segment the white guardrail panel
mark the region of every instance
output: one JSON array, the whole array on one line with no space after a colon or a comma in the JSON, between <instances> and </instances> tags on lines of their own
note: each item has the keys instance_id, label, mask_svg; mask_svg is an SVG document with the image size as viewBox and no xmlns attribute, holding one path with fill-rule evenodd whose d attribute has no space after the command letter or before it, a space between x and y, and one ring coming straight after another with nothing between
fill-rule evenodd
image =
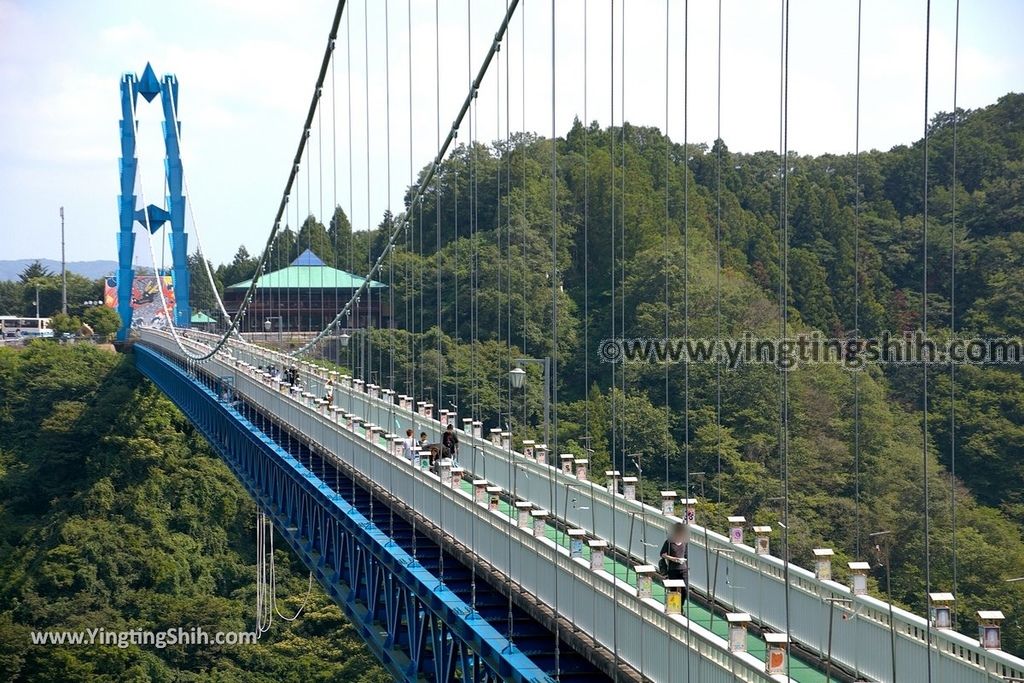
<instances>
[{"instance_id":1,"label":"white guardrail panel","mask_svg":"<svg viewBox=\"0 0 1024 683\"><path fill-rule=\"evenodd\" d=\"M541 464L460 431L460 458L462 466L472 468L474 474L539 505L570 524L588 531L639 561L655 558L669 526L681 518L663 515L659 509L623 498L592 482L583 482L553 466ZM851 610L836 606L832 621L832 657L835 662L873 681L891 681L889 604L869 596L855 596L841 583L816 579L813 572L790 563L790 632L794 641L824 657L828 648L830 597L853 600ZM732 544L726 536L693 524L689 551L691 586L710 596L714 586L716 599L729 610L749 613L757 623L785 633L785 588L781 558L756 554L752 546ZM952 683L986 683L1024 677L1024 660L998 650L985 650L975 639L951 630L932 630L932 665L940 680ZM335 387L335 404L395 433L411 426L417 435L424 430L433 442L440 439L441 423L339 384ZM897 676L901 680L926 669L926 619L894 606ZM231 341L232 354L256 365L292 363L293 359L269 350ZM308 372L301 373L304 383L322 388L322 381ZM188 335L211 340L218 337L190 331ZM157 336L175 343L161 332ZM713 572L718 551L717 574Z\"/></svg>"},{"instance_id":2,"label":"white guardrail panel","mask_svg":"<svg viewBox=\"0 0 1024 683\"><path fill-rule=\"evenodd\" d=\"M568 551L545 538L537 538L507 517L473 501L468 493L442 484L434 473L411 466L408 462L289 397L249 373L219 358L209 361L206 369L218 376L233 376L234 390L331 452L337 459L366 474L416 510L423 517L469 547L525 593L534 596L592 637L653 681L678 681L678 672L689 669L695 680L712 682L751 681L790 682L786 676L765 674L763 662L747 653L730 653L725 640L681 616L665 614L664 606L655 600L638 598L634 588L603 571L592 571L585 560L569 558ZM145 333L144 341L173 355L178 350L172 339Z\"/></svg>"}]
</instances>

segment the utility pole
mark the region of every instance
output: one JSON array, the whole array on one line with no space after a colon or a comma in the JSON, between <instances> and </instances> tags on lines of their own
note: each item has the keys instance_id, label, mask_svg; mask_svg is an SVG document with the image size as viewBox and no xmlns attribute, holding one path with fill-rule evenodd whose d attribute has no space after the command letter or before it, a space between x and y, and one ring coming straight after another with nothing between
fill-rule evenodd
<instances>
[{"instance_id":1,"label":"utility pole","mask_svg":"<svg viewBox=\"0 0 1024 683\"><path fill-rule=\"evenodd\" d=\"M61 230L61 264L62 286L62 306L61 308L62 314L67 315L67 287L66 272L65 249L64 211L63 205L60 208Z\"/></svg>"}]
</instances>

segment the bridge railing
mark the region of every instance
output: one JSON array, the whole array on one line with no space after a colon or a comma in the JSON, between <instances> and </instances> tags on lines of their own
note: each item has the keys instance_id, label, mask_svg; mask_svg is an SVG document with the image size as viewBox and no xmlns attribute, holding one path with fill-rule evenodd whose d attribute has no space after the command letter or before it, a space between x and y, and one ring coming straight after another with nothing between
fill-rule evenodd
<instances>
[{"instance_id":1,"label":"bridge railing","mask_svg":"<svg viewBox=\"0 0 1024 683\"><path fill-rule=\"evenodd\" d=\"M856 674L878 681L892 680L892 640L899 679L926 669L928 652L926 645L927 622L924 618L897 607L890 607L887 603L867 595L853 595L848 587L833 581L817 579L811 570L789 563L790 634L794 641L826 658L831 631L831 660ZM603 539L640 562L655 557L670 524L682 520L638 501L631 501L594 483L582 481L556 467L536 462L513 450L500 448L483 438L460 432L463 465L472 465L475 474L545 508L570 524ZM691 585L731 610L749 613L758 624L782 632L786 631L784 562L778 557L757 554L751 546L731 543L727 536L693 524L689 552ZM1007 653L981 647L978 640L948 629L931 629L932 665L955 673L955 681L975 682L1024 678L1024 661ZM350 387L336 386L334 403L396 433L399 426L412 426L417 434L425 430L434 441L440 438L441 423ZM263 348L234 343L231 352L253 364L290 363L287 357ZM834 598L852 601L849 609L833 605ZM321 386L323 380L307 372L302 377Z\"/></svg>"}]
</instances>

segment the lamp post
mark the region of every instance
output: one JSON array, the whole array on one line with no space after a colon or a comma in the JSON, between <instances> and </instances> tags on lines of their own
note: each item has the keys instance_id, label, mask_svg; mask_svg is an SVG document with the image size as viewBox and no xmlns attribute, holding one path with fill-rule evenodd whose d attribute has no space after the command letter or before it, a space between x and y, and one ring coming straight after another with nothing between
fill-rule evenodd
<instances>
[{"instance_id":1,"label":"lamp post","mask_svg":"<svg viewBox=\"0 0 1024 683\"><path fill-rule=\"evenodd\" d=\"M875 543L875 549L880 562L884 561L884 566L886 573L886 590L888 605L890 629L890 639L892 680L896 680L895 632L895 624L893 618L893 609L891 589L890 554L889 545L886 538L893 532L886 530L869 534L869 536Z\"/></svg>"},{"instance_id":2,"label":"lamp post","mask_svg":"<svg viewBox=\"0 0 1024 683\"><path fill-rule=\"evenodd\" d=\"M356 367L350 368L354 377L362 377L365 373L364 340L364 335L359 335L360 344L359 359L362 366L362 372L356 372ZM341 349L345 349L349 348L353 335L357 330L353 329L350 335L349 330L343 329L338 336L339 345ZM352 365L355 366L355 359L353 359Z\"/></svg>"},{"instance_id":3,"label":"lamp post","mask_svg":"<svg viewBox=\"0 0 1024 683\"><path fill-rule=\"evenodd\" d=\"M283 335L282 326L282 316L268 316L263 325L265 333L271 332L273 328L272 320L277 320L278 336L279 343L283 340L282 333Z\"/></svg>"},{"instance_id":4,"label":"lamp post","mask_svg":"<svg viewBox=\"0 0 1024 683\"><path fill-rule=\"evenodd\" d=\"M544 424L544 440L546 444L550 444L549 433L550 401L550 356L541 359L529 358L521 358L513 359L517 366L509 372L510 385L515 389L523 388L526 377L526 371L520 366L527 364L537 364L542 366L543 372Z\"/></svg>"},{"instance_id":5,"label":"lamp post","mask_svg":"<svg viewBox=\"0 0 1024 683\"><path fill-rule=\"evenodd\" d=\"M67 283L66 272L65 249L64 207L60 206L61 233L61 266L62 288L62 299L61 310L62 314L67 315L68 311L67 304Z\"/></svg>"}]
</instances>

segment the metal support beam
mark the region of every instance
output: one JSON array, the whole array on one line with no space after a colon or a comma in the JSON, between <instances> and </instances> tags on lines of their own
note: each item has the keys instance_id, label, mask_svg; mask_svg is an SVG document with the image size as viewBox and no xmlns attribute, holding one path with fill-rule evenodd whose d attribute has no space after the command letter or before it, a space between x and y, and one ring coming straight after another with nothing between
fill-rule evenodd
<instances>
[{"instance_id":1,"label":"metal support beam","mask_svg":"<svg viewBox=\"0 0 1024 683\"><path fill-rule=\"evenodd\" d=\"M135 345L136 365L184 412L218 452L259 505L272 518L277 529L350 618L373 651L399 680L417 681L427 676L436 680L515 681L551 681L543 671L484 620L470 618L474 611L397 545L341 495L333 491L203 383L155 351Z\"/></svg>"}]
</instances>

